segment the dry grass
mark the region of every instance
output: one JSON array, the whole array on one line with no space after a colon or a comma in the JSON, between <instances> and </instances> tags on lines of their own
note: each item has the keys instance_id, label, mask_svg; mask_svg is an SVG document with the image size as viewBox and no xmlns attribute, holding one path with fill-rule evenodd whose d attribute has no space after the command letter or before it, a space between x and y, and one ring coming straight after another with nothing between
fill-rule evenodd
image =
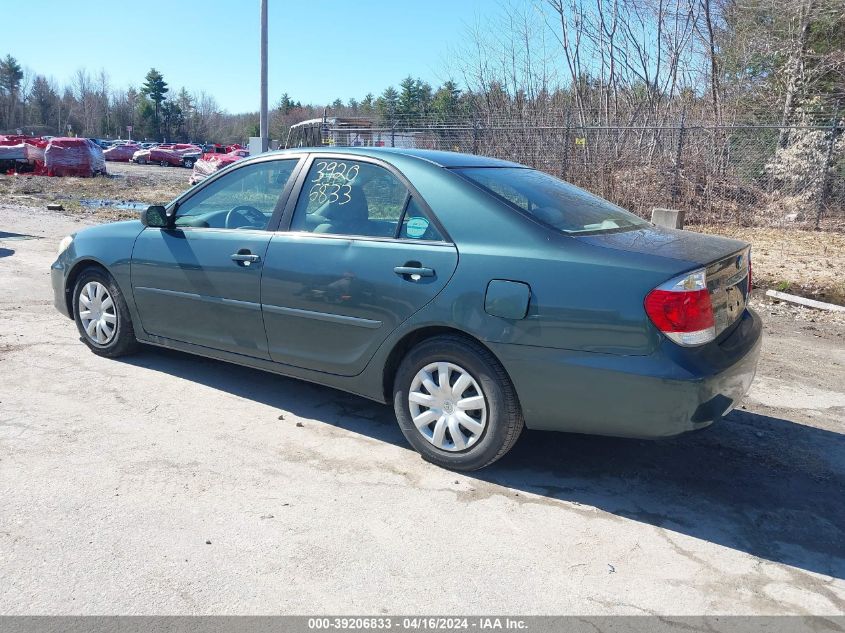
<instances>
[{"instance_id":1,"label":"dry grass","mask_svg":"<svg viewBox=\"0 0 845 633\"><path fill-rule=\"evenodd\" d=\"M845 236L841 233L791 229L731 226L727 225L687 226L689 230L727 236L746 241L752 244L753 275L755 288L773 289L838 304L845 304Z\"/></svg>"},{"instance_id":2,"label":"dry grass","mask_svg":"<svg viewBox=\"0 0 845 633\"><path fill-rule=\"evenodd\" d=\"M67 213L84 214L103 221L138 217L138 212L109 209L92 209L81 206L80 199L98 199L162 204L170 201L187 188L190 171L182 168L163 168L159 166L146 166L108 163L109 177L84 178L20 175L12 176L0 175L0 197L3 201L15 204L43 207L50 203L61 203Z\"/></svg>"}]
</instances>

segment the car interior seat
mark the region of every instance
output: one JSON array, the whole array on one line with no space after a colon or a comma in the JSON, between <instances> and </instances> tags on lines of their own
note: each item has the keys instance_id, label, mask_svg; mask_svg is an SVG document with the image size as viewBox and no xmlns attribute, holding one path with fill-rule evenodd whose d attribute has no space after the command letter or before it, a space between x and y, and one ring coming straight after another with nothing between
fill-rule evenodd
<instances>
[{"instance_id":1,"label":"car interior seat","mask_svg":"<svg viewBox=\"0 0 845 633\"><path fill-rule=\"evenodd\" d=\"M320 211L323 221L314 228L314 233L368 235L372 233L371 223L369 217L369 209L366 195L361 187L353 187L349 194L350 200L344 203L345 196L341 195L339 200L332 202L324 209Z\"/></svg>"}]
</instances>

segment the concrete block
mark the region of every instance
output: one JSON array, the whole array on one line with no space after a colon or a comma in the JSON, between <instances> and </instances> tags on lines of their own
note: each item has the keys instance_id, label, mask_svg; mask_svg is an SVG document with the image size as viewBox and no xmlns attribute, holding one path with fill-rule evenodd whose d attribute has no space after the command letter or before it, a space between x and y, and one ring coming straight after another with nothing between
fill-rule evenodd
<instances>
[{"instance_id":1,"label":"concrete block","mask_svg":"<svg viewBox=\"0 0 845 633\"><path fill-rule=\"evenodd\" d=\"M682 229L684 224L685 215L685 211L681 210L668 209L664 208L653 208L652 213L652 222L657 225L669 228Z\"/></svg>"}]
</instances>

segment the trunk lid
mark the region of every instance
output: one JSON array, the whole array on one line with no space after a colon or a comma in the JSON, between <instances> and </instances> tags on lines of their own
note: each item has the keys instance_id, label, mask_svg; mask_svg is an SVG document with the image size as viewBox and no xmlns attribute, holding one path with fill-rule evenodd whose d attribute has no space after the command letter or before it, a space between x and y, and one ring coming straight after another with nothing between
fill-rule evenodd
<instances>
[{"instance_id":1,"label":"trunk lid","mask_svg":"<svg viewBox=\"0 0 845 633\"><path fill-rule=\"evenodd\" d=\"M616 232L605 232L582 236L573 234L580 240L592 245L680 260L694 264L707 265L722 257L738 252L749 245L744 242L724 237L649 225L639 229Z\"/></svg>"},{"instance_id":2,"label":"trunk lid","mask_svg":"<svg viewBox=\"0 0 845 633\"><path fill-rule=\"evenodd\" d=\"M581 241L600 247L679 260L679 274L698 267L705 268L707 285L713 309L717 337L737 321L746 307L749 291L750 246L744 242L723 237L654 226L647 226L639 229L619 232L607 232L576 237Z\"/></svg>"},{"instance_id":3,"label":"trunk lid","mask_svg":"<svg viewBox=\"0 0 845 633\"><path fill-rule=\"evenodd\" d=\"M709 264L706 268L707 287L710 295L714 316L716 333L717 337L731 326L742 314L746 306L750 289L749 285L750 245L740 251L719 259Z\"/></svg>"}]
</instances>

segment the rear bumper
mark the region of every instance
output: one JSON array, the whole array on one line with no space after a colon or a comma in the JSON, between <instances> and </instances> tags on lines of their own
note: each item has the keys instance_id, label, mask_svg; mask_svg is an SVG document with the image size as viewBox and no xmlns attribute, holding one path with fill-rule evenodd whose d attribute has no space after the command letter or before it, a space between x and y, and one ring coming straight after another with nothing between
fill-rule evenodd
<instances>
[{"instance_id":1,"label":"rear bumper","mask_svg":"<svg viewBox=\"0 0 845 633\"><path fill-rule=\"evenodd\" d=\"M667 437L702 428L719 420L737 405L748 390L754 377L762 343L762 325L759 316L747 309L736 327L725 337L700 349L679 347L667 341L656 353L649 356L622 356L513 345L491 345L513 380L528 428L627 437L652 438Z\"/></svg>"}]
</instances>

